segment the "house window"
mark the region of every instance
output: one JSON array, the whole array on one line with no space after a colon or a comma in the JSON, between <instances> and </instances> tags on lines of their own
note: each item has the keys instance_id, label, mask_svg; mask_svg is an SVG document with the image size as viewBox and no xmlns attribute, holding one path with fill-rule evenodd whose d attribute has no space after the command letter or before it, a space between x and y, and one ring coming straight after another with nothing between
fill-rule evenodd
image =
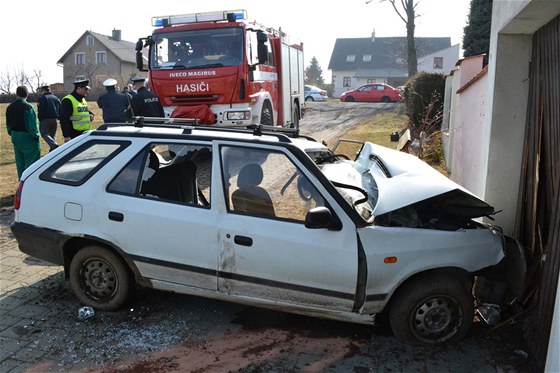
<instances>
[{"instance_id":1,"label":"house window","mask_svg":"<svg viewBox=\"0 0 560 373\"><path fill-rule=\"evenodd\" d=\"M354 62L355 60L355 55L348 55L346 59L347 62Z\"/></svg>"},{"instance_id":2,"label":"house window","mask_svg":"<svg viewBox=\"0 0 560 373\"><path fill-rule=\"evenodd\" d=\"M86 38L86 46L89 47L93 46L94 42L94 39L92 35L87 35Z\"/></svg>"},{"instance_id":3,"label":"house window","mask_svg":"<svg viewBox=\"0 0 560 373\"><path fill-rule=\"evenodd\" d=\"M367 55L363 55L363 62L370 62L372 59L372 55L368 54Z\"/></svg>"},{"instance_id":4,"label":"house window","mask_svg":"<svg viewBox=\"0 0 560 373\"><path fill-rule=\"evenodd\" d=\"M433 64L433 68L436 69L442 69L443 67L443 57L434 57Z\"/></svg>"},{"instance_id":5,"label":"house window","mask_svg":"<svg viewBox=\"0 0 560 373\"><path fill-rule=\"evenodd\" d=\"M374 78L372 79L367 79L367 83L370 84L371 83L375 83L376 81L376 79Z\"/></svg>"},{"instance_id":6,"label":"house window","mask_svg":"<svg viewBox=\"0 0 560 373\"><path fill-rule=\"evenodd\" d=\"M107 55L105 51L101 51L103 52L96 52L96 64L104 65L107 64Z\"/></svg>"},{"instance_id":7,"label":"house window","mask_svg":"<svg viewBox=\"0 0 560 373\"><path fill-rule=\"evenodd\" d=\"M351 77L343 77L343 87L350 87L351 85Z\"/></svg>"},{"instance_id":8,"label":"house window","mask_svg":"<svg viewBox=\"0 0 560 373\"><path fill-rule=\"evenodd\" d=\"M78 65L85 65L85 53L76 53L75 56L75 64Z\"/></svg>"}]
</instances>

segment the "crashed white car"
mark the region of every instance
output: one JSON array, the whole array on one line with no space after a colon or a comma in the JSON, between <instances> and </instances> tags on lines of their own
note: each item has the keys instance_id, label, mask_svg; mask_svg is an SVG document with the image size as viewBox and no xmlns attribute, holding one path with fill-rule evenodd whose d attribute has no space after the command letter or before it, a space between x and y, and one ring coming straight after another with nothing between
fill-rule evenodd
<instances>
[{"instance_id":1,"label":"crashed white car","mask_svg":"<svg viewBox=\"0 0 560 373\"><path fill-rule=\"evenodd\" d=\"M11 228L22 252L62 266L74 292L82 303L103 311L117 310L127 302L135 284L173 292L197 295L319 317L373 325L376 314L387 311L394 334L405 342L435 343L463 338L472 324L475 306L501 305L520 293L526 268L521 247L513 239L503 236L499 229L472 219L493 214L493 208L412 156L368 143L360 144L355 159L340 155L311 139L256 131L164 125L105 125L79 137L43 157L24 172L17 194L15 220Z\"/></svg>"}]
</instances>

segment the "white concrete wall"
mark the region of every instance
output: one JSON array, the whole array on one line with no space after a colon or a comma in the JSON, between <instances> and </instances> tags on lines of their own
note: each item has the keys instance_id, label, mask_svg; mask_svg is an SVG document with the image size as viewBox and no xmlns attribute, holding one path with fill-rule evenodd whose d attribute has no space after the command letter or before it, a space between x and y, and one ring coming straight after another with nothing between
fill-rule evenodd
<instances>
[{"instance_id":1,"label":"white concrete wall","mask_svg":"<svg viewBox=\"0 0 560 373\"><path fill-rule=\"evenodd\" d=\"M484 195L485 186L484 183L485 179L481 169L485 169L486 155L488 151L484 128L487 81L486 76L477 80L465 90L456 96L456 108L462 108L456 111L453 126L450 130L453 146L450 153L452 168L451 175L451 179L455 181L476 195L480 197Z\"/></svg>"}]
</instances>

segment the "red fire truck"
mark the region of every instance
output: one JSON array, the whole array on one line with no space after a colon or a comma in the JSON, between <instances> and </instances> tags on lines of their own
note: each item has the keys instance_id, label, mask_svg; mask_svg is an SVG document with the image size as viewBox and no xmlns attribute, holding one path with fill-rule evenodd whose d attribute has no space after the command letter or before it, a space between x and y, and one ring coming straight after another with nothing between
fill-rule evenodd
<instances>
[{"instance_id":1,"label":"red fire truck","mask_svg":"<svg viewBox=\"0 0 560 373\"><path fill-rule=\"evenodd\" d=\"M276 30L247 22L246 10L235 10L156 17L152 18L152 26L156 27L151 36L140 38L136 45L136 63L139 71L149 71L149 86L161 99L167 116L178 118L197 118L200 124L210 124L218 126L249 126L253 124L299 129L299 122L303 115L304 97L304 69L303 44L288 44L287 37L281 30ZM148 48L148 64L146 68L143 48Z\"/></svg>"}]
</instances>

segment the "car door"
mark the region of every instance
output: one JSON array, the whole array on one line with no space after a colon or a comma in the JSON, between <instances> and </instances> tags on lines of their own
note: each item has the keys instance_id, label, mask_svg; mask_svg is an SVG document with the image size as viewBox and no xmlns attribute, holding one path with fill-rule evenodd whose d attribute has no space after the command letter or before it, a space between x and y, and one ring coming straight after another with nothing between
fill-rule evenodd
<instances>
[{"instance_id":1,"label":"car door","mask_svg":"<svg viewBox=\"0 0 560 373\"><path fill-rule=\"evenodd\" d=\"M224 211L218 216L219 263L218 291L239 297L247 297L265 302L273 302L280 307L301 306L343 311L352 311L356 289L358 256L356 227L325 190L286 148L273 149L250 146L242 147L232 144L222 143L219 147L222 174ZM343 224L340 230L306 228L304 222L306 213L309 209L326 205Z\"/></svg>"},{"instance_id":2,"label":"car door","mask_svg":"<svg viewBox=\"0 0 560 373\"><path fill-rule=\"evenodd\" d=\"M210 196L211 146L199 143L171 142L160 141L151 143L134 156L122 154L132 160L109 182L98 202L99 225L104 237L121 249L136 266L143 278L150 280L158 288L180 291L182 287L216 290L217 246L216 210L212 208Z\"/></svg>"},{"instance_id":3,"label":"car door","mask_svg":"<svg viewBox=\"0 0 560 373\"><path fill-rule=\"evenodd\" d=\"M358 102L367 102L372 100L372 93L373 95L372 89L373 89L372 85L364 85L358 89L355 97L355 101Z\"/></svg>"}]
</instances>

